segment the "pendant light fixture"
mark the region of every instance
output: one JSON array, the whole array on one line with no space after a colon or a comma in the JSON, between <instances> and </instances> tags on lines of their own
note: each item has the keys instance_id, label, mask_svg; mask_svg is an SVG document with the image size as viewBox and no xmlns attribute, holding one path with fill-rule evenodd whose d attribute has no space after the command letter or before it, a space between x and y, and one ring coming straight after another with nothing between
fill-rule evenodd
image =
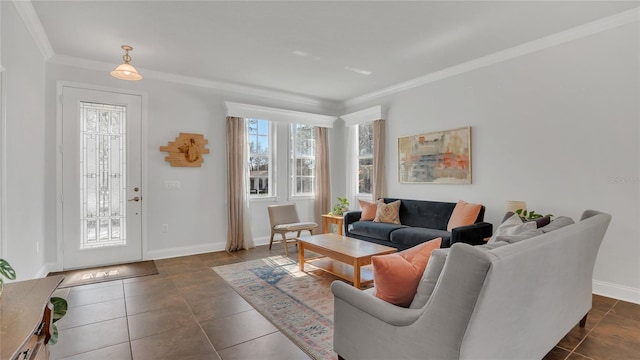
<instances>
[{"instance_id":1,"label":"pendant light fixture","mask_svg":"<svg viewBox=\"0 0 640 360\"><path fill-rule=\"evenodd\" d=\"M118 66L110 73L113 77L124 80L129 80L134 81L143 79L142 77L132 65L130 65L131 58L129 53L133 48L128 45L122 45L121 48L126 51L123 57L124 63Z\"/></svg>"}]
</instances>

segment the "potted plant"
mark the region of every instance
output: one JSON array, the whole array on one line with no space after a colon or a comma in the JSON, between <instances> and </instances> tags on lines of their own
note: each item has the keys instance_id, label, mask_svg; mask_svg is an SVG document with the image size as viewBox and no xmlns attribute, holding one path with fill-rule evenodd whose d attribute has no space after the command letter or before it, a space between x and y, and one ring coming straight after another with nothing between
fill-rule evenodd
<instances>
[{"instance_id":1,"label":"potted plant","mask_svg":"<svg viewBox=\"0 0 640 360\"><path fill-rule=\"evenodd\" d=\"M539 219L545 217L553 217L553 215L551 214L544 215L537 213L536 212L532 210L528 211L523 209L519 209L515 211L523 220L527 221Z\"/></svg>"},{"instance_id":2,"label":"potted plant","mask_svg":"<svg viewBox=\"0 0 640 360\"><path fill-rule=\"evenodd\" d=\"M51 297L50 301L53 306L52 329L53 329L51 337L49 341L49 344L53 345L57 343L58 339L58 331L56 323L59 320L66 314L68 309L68 305L67 301L63 298L57 297Z\"/></svg>"},{"instance_id":3,"label":"potted plant","mask_svg":"<svg viewBox=\"0 0 640 360\"><path fill-rule=\"evenodd\" d=\"M16 279L16 275L15 271L8 262L4 259L0 258L0 296L2 293L4 279L3 281L3 277L8 279L10 280L14 280Z\"/></svg>"},{"instance_id":4,"label":"potted plant","mask_svg":"<svg viewBox=\"0 0 640 360\"><path fill-rule=\"evenodd\" d=\"M342 216L343 214L349 210L349 203L347 199L348 198L337 197L338 203L333 206L333 209L330 215L338 216Z\"/></svg>"}]
</instances>

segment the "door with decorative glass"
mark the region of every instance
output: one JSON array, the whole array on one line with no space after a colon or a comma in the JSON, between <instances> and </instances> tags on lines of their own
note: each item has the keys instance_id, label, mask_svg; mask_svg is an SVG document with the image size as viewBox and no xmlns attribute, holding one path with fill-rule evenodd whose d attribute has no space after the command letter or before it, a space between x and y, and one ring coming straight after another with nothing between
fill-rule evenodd
<instances>
[{"instance_id":1,"label":"door with decorative glass","mask_svg":"<svg viewBox=\"0 0 640 360\"><path fill-rule=\"evenodd\" d=\"M85 89L69 86L62 86L62 212L63 268L68 269L138 261L142 259L141 232L142 205L141 172L141 122L142 100L140 95Z\"/></svg>"}]
</instances>

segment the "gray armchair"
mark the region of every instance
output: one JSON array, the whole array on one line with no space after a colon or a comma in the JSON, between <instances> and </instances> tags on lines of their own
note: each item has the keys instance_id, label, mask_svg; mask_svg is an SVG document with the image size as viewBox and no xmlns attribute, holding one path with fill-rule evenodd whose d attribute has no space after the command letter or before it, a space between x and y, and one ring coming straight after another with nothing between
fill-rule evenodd
<instances>
[{"instance_id":1,"label":"gray armchair","mask_svg":"<svg viewBox=\"0 0 640 360\"><path fill-rule=\"evenodd\" d=\"M353 360L360 359L542 359L578 322L582 326L591 307L593 268L598 250L611 218L608 214L586 211L581 221L522 241L497 247L491 246L479 247L461 243L454 244L451 249L440 249L434 251L410 308L397 307L372 296L371 291L361 291L339 281L334 282L331 289L334 295L334 349L341 359Z\"/></svg>"}]
</instances>

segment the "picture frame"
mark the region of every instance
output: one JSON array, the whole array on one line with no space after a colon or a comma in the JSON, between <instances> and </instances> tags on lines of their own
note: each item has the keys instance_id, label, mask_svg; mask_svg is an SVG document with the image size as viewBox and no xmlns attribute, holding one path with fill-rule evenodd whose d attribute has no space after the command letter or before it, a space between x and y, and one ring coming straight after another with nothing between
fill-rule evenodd
<instances>
[{"instance_id":1,"label":"picture frame","mask_svg":"<svg viewBox=\"0 0 640 360\"><path fill-rule=\"evenodd\" d=\"M398 138L398 179L400 183L428 183L451 184L472 184L471 127L463 127L454 129L420 134Z\"/></svg>"}]
</instances>

